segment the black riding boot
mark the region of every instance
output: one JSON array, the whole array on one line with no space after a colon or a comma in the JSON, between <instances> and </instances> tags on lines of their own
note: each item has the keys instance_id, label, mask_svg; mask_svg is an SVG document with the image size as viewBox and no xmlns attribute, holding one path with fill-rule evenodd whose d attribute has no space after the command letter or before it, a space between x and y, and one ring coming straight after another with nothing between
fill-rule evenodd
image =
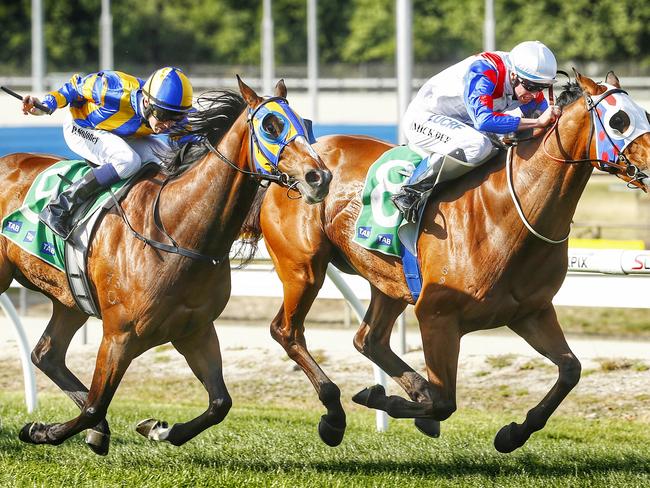
<instances>
[{"instance_id":1,"label":"black riding boot","mask_svg":"<svg viewBox=\"0 0 650 488\"><path fill-rule=\"evenodd\" d=\"M67 239L72 229L71 222L71 217L77 209L93 195L99 191L102 187L96 179L94 173L91 171L81 179L76 181L62 192L43 209L39 215L39 220L64 239Z\"/></svg>"},{"instance_id":2,"label":"black riding boot","mask_svg":"<svg viewBox=\"0 0 650 488\"><path fill-rule=\"evenodd\" d=\"M435 184L437 176L441 168L444 157L441 156L430 164L425 160L420 164L428 164L428 168L413 182L402 186L400 192L390 197L394 204L400 211L407 221L415 223L418 217L420 207L425 203Z\"/></svg>"}]
</instances>

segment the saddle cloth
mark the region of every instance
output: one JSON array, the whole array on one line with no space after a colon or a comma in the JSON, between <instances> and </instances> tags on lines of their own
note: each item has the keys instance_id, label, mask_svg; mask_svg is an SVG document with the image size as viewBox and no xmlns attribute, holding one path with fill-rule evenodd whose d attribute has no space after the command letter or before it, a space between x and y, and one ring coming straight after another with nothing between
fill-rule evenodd
<instances>
[{"instance_id":1,"label":"saddle cloth","mask_svg":"<svg viewBox=\"0 0 650 488\"><path fill-rule=\"evenodd\" d=\"M86 258L92 232L96 223L101 215L123 197L145 168L129 179L117 182L92 198L77 211L73 217L76 228L66 242L38 220L38 215L43 208L72 182L81 178L91 170L86 161L80 160L58 162L39 174L30 187L20 208L3 218L1 233L24 250L60 270L66 273L71 290L79 308L87 314L99 317L99 309L94 302L86 272ZM111 197L111 191L116 198Z\"/></svg>"},{"instance_id":2,"label":"saddle cloth","mask_svg":"<svg viewBox=\"0 0 650 488\"><path fill-rule=\"evenodd\" d=\"M414 300L417 301L421 290L421 275L418 261L415 253L402 244L398 235L398 230L404 221L402 216L390 199L412 175L422 161L422 156L406 146L397 146L384 153L369 169L361 197L362 209L355 224L355 235L352 241L365 248L401 258L406 281Z\"/></svg>"}]
</instances>

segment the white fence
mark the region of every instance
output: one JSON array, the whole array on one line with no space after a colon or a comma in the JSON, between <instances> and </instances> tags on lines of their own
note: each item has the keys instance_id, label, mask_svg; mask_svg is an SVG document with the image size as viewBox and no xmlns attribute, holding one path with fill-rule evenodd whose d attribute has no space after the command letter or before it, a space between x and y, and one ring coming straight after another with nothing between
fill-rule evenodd
<instances>
[{"instance_id":1,"label":"white fence","mask_svg":"<svg viewBox=\"0 0 650 488\"><path fill-rule=\"evenodd\" d=\"M555 305L593 307L650 308L650 251L597 250L587 249L569 249L569 271L563 285L553 301ZM261 244L257 261L243 269L233 269L232 286L232 296L282 297L282 285L273 268L266 248ZM361 301L370 299L370 289L366 280L358 276L340 274L333 266L329 265L325 282L319 293L318 298L344 299L348 302L360 323L365 313L365 307ZM15 327L23 369L27 409L30 413L37 406L37 399L34 373L30 358L30 347L18 315L7 295L1 295L0 304ZM383 412L377 412L377 430L384 431L387 425L387 418ZM375 366L375 382L385 383L385 373ZM403 325L400 329L401 336L405 333Z\"/></svg>"},{"instance_id":2,"label":"white fence","mask_svg":"<svg viewBox=\"0 0 650 488\"><path fill-rule=\"evenodd\" d=\"M554 304L564 306L639 308L650 308L650 250L629 251L620 250L569 249L569 271L562 287L554 299ZM258 261L241 270L233 270L232 296L282 297L282 285L270 262ZM360 300L370 300L370 288L367 281L359 276L340 274L341 278ZM318 295L319 298L334 299L344 298L329 274L330 279L326 280ZM265 247L261 246L257 256L262 260L271 260Z\"/></svg>"}]
</instances>

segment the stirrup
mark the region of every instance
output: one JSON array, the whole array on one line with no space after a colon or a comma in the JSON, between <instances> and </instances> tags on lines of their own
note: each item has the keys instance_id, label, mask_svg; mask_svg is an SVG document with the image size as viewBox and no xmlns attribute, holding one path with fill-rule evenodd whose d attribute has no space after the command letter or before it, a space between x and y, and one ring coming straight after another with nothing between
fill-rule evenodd
<instances>
[{"instance_id":1,"label":"stirrup","mask_svg":"<svg viewBox=\"0 0 650 488\"><path fill-rule=\"evenodd\" d=\"M70 217L55 217L47 205L38 215L39 221L45 225L54 233L64 240L68 239L74 229L67 221Z\"/></svg>"}]
</instances>

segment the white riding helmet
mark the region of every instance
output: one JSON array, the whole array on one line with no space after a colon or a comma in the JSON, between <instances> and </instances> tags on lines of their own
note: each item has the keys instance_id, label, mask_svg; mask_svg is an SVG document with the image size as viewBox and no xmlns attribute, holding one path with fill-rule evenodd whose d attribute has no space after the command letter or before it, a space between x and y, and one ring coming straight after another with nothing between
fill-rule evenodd
<instances>
[{"instance_id":1,"label":"white riding helmet","mask_svg":"<svg viewBox=\"0 0 650 488\"><path fill-rule=\"evenodd\" d=\"M537 84L550 86L556 81L557 67L556 58L548 47L539 41L526 41L517 45L510 51L509 55L510 67L519 77Z\"/></svg>"}]
</instances>

